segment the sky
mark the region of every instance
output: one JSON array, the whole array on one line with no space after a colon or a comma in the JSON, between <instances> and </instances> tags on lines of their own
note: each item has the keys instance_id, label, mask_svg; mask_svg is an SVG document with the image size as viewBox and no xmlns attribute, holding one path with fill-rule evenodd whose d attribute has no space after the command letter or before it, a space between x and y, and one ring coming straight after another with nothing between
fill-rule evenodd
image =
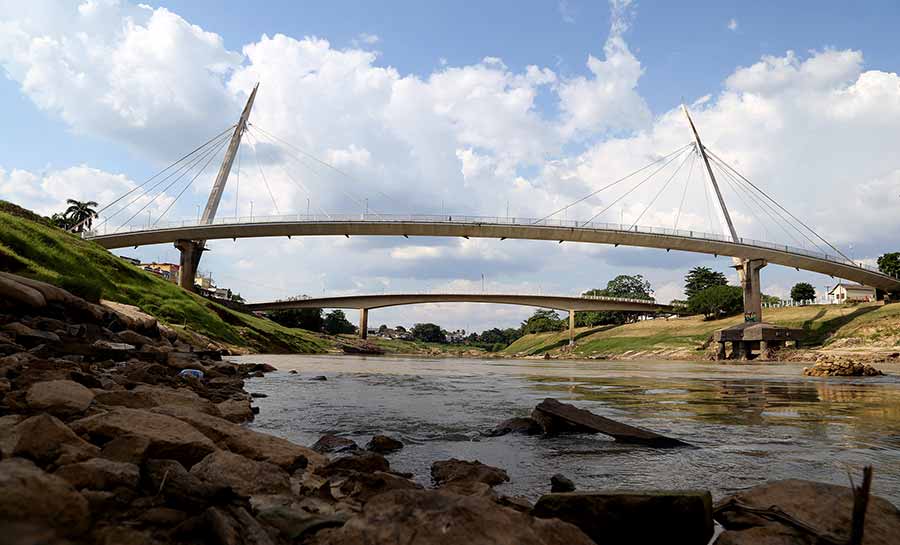
<instances>
[{"instance_id":1,"label":"sky","mask_svg":"<svg viewBox=\"0 0 900 545\"><path fill-rule=\"evenodd\" d=\"M235 122L254 84L261 84L247 134L218 216L302 213L409 213L542 217L691 142L680 104L687 103L706 145L843 252L867 264L896 247L900 216L900 83L895 33L900 17L896 2L709 2L593 1L395 2L333 1L329 3L169 1L142 4L109 0L0 2L0 99L5 106L0 142L0 197L49 215L62 209L66 198L92 199L104 206ZM684 273L702 264L736 277L727 258L632 248L522 241L344 237L211 241L200 269L253 302L306 295L427 291L481 292L496 292L574 294L602 286L617 274L644 274L662 302L681 297ZM603 192L552 217L585 220L602 211L597 220L721 232L701 170L680 158L667 169L617 203L618 192ZM372 311L370 325L433 321L450 330L516 326L531 308L443 303ZM131 224L194 219L213 182L216 160L189 186L176 185L153 200L142 198L104 224L112 230L133 216ZM772 222L740 187L722 188L740 236L815 249L801 236ZM771 265L762 271L764 292L785 297L795 282L808 280L821 292L835 282L829 277ZM177 261L177 251L169 244L117 252L146 260Z\"/></svg>"}]
</instances>

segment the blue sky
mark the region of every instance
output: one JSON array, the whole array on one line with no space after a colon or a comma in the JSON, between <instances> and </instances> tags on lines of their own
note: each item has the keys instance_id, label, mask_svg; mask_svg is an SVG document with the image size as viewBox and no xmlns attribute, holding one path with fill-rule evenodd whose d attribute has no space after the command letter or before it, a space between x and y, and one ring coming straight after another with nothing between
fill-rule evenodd
<instances>
[{"instance_id":1,"label":"blue sky","mask_svg":"<svg viewBox=\"0 0 900 545\"><path fill-rule=\"evenodd\" d=\"M900 129L897 37L900 9L894 2L752 2L429 2L245 2L179 1L154 3L147 9L124 3L37 0L28 7L0 1L0 98L7 106L0 141L0 195L47 213L68 194L111 196L128 188L234 119L253 81L262 81L255 121L324 158L333 157L368 187L350 189L361 195L391 194L397 212L430 212L441 206L478 213L500 214L510 200L513 214L538 215L604 184L612 174L640 165L649 154L668 152L689 139L675 109L683 99L692 105L708 145L720 151L845 250L870 261L891 247L897 227L900 164L890 143ZM681 275L693 264L728 265L696 256L664 257L655 252L581 248L554 248L528 243L511 248L483 242L366 240L341 243L302 241L300 251L275 240L221 246L203 260L221 281L258 300L297 293L437 289L474 289L484 271L497 290L574 292L597 287L616 274L640 271L651 277L662 299L679 296ZM387 320L443 319L448 327L514 325L528 310L449 305L385 314ZM773 267L765 271L770 293L785 293L798 278L824 286L826 279ZM315 203L333 211L356 206L321 192L342 181L331 178L310 182ZM171 212L176 217L192 217L210 182L207 175ZM305 208L305 199L272 164L274 181L285 193L283 209ZM299 278L283 253L298 252L297 261L324 264ZM174 249L161 246L139 251L146 258L176 259ZM350 251L375 264L341 268L342 251ZM775 236L746 217L743 234L760 238ZM263 192L261 182L247 172L248 192ZM833 199L833 191L855 188L853 199ZM314 66L315 76L300 78L297 66ZM656 223L670 222L664 197ZM57 45L48 55L40 47L47 38ZM533 264L535 251L546 253L548 262ZM327 77L328 70L343 71L343 80ZM636 211L650 197L637 195ZM560 258L571 265L568 269L550 262ZM591 215L587 207L568 217Z\"/></svg>"}]
</instances>

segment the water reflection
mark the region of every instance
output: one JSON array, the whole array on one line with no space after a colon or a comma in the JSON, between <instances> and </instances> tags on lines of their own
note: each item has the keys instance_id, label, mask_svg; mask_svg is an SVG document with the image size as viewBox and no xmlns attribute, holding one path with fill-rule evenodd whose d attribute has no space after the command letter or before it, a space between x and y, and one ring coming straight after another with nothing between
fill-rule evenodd
<instances>
[{"instance_id":1,"label":"water reflection","mask_svg":"<svg viewBox=\"0 0 900 545\"><path fill-rule=\"evenodd\" d=\"M400 436L408 446L390 458L393 466L413 473L426 485L430 462L451 457L476 459L508 469L513 481L504 490L535 498L548 489L549 475L561 471L583 488L624 487L706 487L719 494L774 478L804 478L847 484L846 472L870 463L876 467L875 491L900 505L900 376L831 380L802 377L799 364L724 366L706 363L597 362L287 356L255 356L247 360L270 362L282 371L249 382L249 389L270 394L257 402L262 410L253 426L309 445L325 432L339 433L363 443L375 432ZM700 448L669 451L619 445L600 436L580 435L556 438L510 436L473 441L481 431L510 416L525 416L543 397L555 397L603 415L684 439ZM328 382L309 382L309 376L325 373Z\"/></svg>"}]
</instances>

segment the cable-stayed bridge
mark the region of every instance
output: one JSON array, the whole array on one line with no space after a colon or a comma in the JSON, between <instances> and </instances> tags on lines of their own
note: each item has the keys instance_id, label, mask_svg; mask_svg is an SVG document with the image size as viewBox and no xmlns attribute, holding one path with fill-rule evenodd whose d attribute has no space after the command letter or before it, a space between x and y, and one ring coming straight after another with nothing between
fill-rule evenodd
<instances>
[{"instance_id":1,"label":"cable-stayed bridge","mask_svg":"<svg viewBox=\"0 0 900 545\"><path fill-rule=\"evenodd\" d=\"M704 146L686 108L684 110L693 141L540 218L525 218L446 215L391 215L369 209L367 200L362 214L340 215L325 212L264 216L246 216L216 217L236 157L235 199L238 203L242 138L247 134L258 142L266 139L306 168L332 171L348 177L343 171L248 121L259 86L255 87L237 122L102 209L103 219L83 236L109 249L173 242L181 254L181 286L193 290L193 280L207 240L293 236L346 236L447 237L541 240L621 245L683 251L731 257L739 275L744 293L745 320L753 322L761 320L760 269L771 263L816 272L869 285L890 293L900 294L900 280L851 259L714 152ZM175 222L161 220L224 149L224 155L203 213L196 220ZM701 173L711 227L713 209L725 234L678 229L695 168ZM719 181L723 182L761 225L779 228L793 243L785 244L755 240L738 236ZM643 226L639 223L669 186L678 191L678 175L685 172L678 211L672 228ZM645 191L661 180L660 186L632 224L610 224L597 219L642 187ZM586 220L559 219L575 206L619 190L623 192ZM133 221L163 195L170 196L170 203L154 222L136 226ZM260 176L277 213L279 209L266 174L257 160ZM288 171L283 174L308 195L310 189ZM363 208L363 200L344 190L345 195ZM112 228L112 218L128 217L119 227Z\"/></svg>"}]
</instances>

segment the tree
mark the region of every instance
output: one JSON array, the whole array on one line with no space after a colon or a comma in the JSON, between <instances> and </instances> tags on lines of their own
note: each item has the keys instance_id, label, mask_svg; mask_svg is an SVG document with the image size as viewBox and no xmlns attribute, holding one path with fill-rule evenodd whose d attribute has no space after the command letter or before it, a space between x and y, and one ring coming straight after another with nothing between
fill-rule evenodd
<instances>
[{"instance_id":1,"label":"tree","mask_svg":"<svg viewBox=\"0 0 900 545\"><path fill-rule=\"evenodd\" d=\"M378 331L379 334L383 334L387 332L388 328L389 327L385 324L383 324L379 326Z\"/></svg>"},{"instance_id":2,"label":"tree","mask_svg":"<svg viewBox=\"0 0 900 545\"><path fill-rule=\"evenodd\" d=\"M741 287L726 285L713 285L693 294L688 300L688 310L693 313L703 314L706 319L715 319L740 313L743 309L743 291Z\"/></svg>"},{"instance_id":3,"label":"tree","mask_svg":"<svg viewBox=\"0 0 900 545\"><path fill-rule=\"evenodd\" d=\"M68 207L63 215L70 223L70 228L72 228L77 232L81 232L86 229L90 229L92 225L92 220L99 216L94 208L99 204L93 201L79 201L72 199L67 199Z\"/></svg>"},{"instance_id":4,"label":"tree","mask_svg":"<svg viewBox=\"0 0 900 545\"><path fill-rule=\"evenodd\" d=\"M879 269L882 273L896 277L900 277L900 252L896 252L892 253L888 253L884 254L877 259L877 264Z\"/></svg>"},{"instance_id":5,"label":"tree","mask_svg":"<svg viewBox=\"0 0 900 545\"><path fill-rule=\"evenodd\" d=\"M644 279L642 275L619 275L608 282L606 288L589 290L583 293L584 296L598 296L643 299L649 300L653 298L653 292L650 282ZM591 311L576 313L576 326L582 327L606 324L621 324L636 320L641 313L617 311Z\"/></svg>"},{"instance_id":6,"label":"tree","mask_svg":"<svg viewBox=\"0 0 900 545\"><path fill-rule=\"evenodd\" d=\"M765 294L761 294L761 299L762 303L772 305L777 305L781 303L781 298Z\"/></svg>"},{"instance_id":7,"label":"tree","mask_svg":"<svg viewBox=\"0 0 900 545\"><path fill-rule=\"evenodd\" d=\"M306 308L304 309L289 309L269 311L266 314L268 318L286 327L303 329L317 332L322 331L324 323L322 308ZM288 297L285 301L296 301L306 299L305 295Z\"/></svg>"},{"instance_id":8,"label":"tree","mask_svg":"<svg viewBox=\"0 0 900 545\"><path fill-rule=\"evenodd\" d=\"M800 282L793 286L790 293L791 299L796 302L803 301L814 300L816 296L815 288L811 284L804 282Z\"/></svg>"},{"instance_id":9,"label":"tree","mask_svg":"<svg viewBox=\"0 0 900 545\"><path fill-rule=\"evenodd\" d=\"M690 270L685 278L685 296L689 299L695 294L711 286L724 286L728 284L726 276L722 272L714 271L707 267L699 266Z\"/></svg>"},{"instance_id":10,"label":"tree","mask_svg":"<svg viewBox=\"0 0 900 545\"><path fill-rule=\"evenodd\" d=\"M629 275L621 275L617 276L608 282L605 290L605 295L612 297L630 298L637 299L652 299L653 290L649 281L645 280L641 274L631 276Z\"/></svg>"},{"instance_id":11,"label":"tree","mask_svg":"<svg viewBox=\"0 0 900 545\"><path fill-rule=\"evenodd\" d=\"M417 323L412 328L411 333L414 339L420 341L427 342L446 343L447 341L446 334L438 325L431 323Z\"/></svg>"},{"instance_id":12,"label":"tree","mask_svg":"<svg viewBox=\"0 0 900 545\"><path fill-rule=\"evenodd\" d=\"M404 326L400 325L399 325L395 327L395 330L398 332L403 333L407 332L406 328Z\"/></svg>"},{"instance_id":13,"label":"tree","mask_svg":"<svg viewBox=\"0 0 900 545\"><path fill-rule=\"evenodd\" d=\"M50 218L50 222L55 226L61 229L66 230L70 229L72 225L70 221L64 214L54 213Z\"/></svg>"},{"instance_id":14,"label":"tree","mask_svg":"<svg viewBox=\"0 0 900 545\"><path fill-rule=\"evenodd\" d=\"M323 322L324 332L334 335L339 334L353 333L356 329L354 325L347 320L343 311L335 309L328 313L325 317Z\"/></svg>"},{"instance_id":15,"label":"tree","mask_svg":"<svg viewBox=\"0 0 900 545\"><path fill-rule=\"evenodd\" d=\"M565 324L554 310L538 309L532 316L522 323L521 330L523 334L537 333L553 331L559 331L565 328Z\"/></svg>"}]
</instances>

